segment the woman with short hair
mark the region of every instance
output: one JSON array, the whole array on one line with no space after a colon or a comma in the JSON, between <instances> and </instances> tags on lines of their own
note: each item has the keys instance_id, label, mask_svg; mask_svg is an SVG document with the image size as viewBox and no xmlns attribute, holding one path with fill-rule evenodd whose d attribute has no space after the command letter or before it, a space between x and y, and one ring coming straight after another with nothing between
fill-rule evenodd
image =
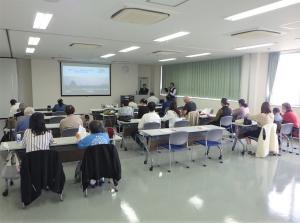
<instances>
[{"instance_id":1,"label":"woman with short hair","mask_svg":"<svg viewBox=\"0 0 300 223\"><path fill-rule=\"evenodd\" d=\"M233 120L244 119L247 114L249 114L249 109L248 105L244 99L240 99L238 100L239 106L240 107L232 111Z\"/></svg>"},{"instance_id":2,"label":"woman with short hair","mask_svg":"<svg viewBox=\"0 0 300 223\"><path fill-rule=\"evenodd\" d=\"M282 106L283 117L282 123L292 123L294 124L293 129L293 135L294 137L298 137L299 133L299 122L298 118L296 114L292 109L291 105L288 103L283 103Z\"/></svg>"},{"instance_id":3,"label":"woman with short hair","mask_svg":"<svg viewBox=\"0 0 300 223\"><path fill-rule=\"evenodd\" d=\"M65 129L78 129L80 125L83 126L83 122L80 116L79 115L75 115L75 110L74 106L70 105L68 105L65 107L65 111L67 115L67 117L61 120L60 123L60 130L61 134Z\"/></svg>"},{"instance_id":4,"label":"woman with short hair","mask_svg":"<svg viewBox=\"0 0 300 223\"><path fill-rule=\"evenodd\" d=\"M49 150L50 148L50 144L53 143L53 137L51 131L47 130L46 126L45 125L44 114L40 113L36 113L32 114L29 121L29 128L25 131L24 136L22 142L23 144L26 148L26 152L29 152L43 150Z\"/></svg>"},{"instance_id":5,"label":"woman with short hair","mask_svg":"<svg viewBox=\"0 0 300 223\"><path fill-rule=\"evenodd\" d=\"M162 121L169 121L169 128L175 127L174 126L175 122L182 120L180 117L181 115L179 110L178 110L176 101L172 101L172 103L170 105L169 109L166 113L162 119Z\"/></svg>"},{"instance_id":6,"label":"woman with short hair","mask_svg":"<svg viewBox=\"0 0 300 223\"><path fill-rule=\"evenodd\" d=\"M102 144L109 144L110 142L109 136L108 135L104 127L102 122L98 120L94 120L90 122L89 125L90 134L83 138L78 142L78 146L80 149L84 149L90 146L92 146Z\"/></svg>"}]
</instances>

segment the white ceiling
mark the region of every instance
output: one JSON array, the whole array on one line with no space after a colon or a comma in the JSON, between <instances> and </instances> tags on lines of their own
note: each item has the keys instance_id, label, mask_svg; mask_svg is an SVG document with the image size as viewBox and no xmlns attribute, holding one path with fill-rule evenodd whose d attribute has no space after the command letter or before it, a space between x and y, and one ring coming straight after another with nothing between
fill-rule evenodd
<instances>
[{"instance_id":1,"label":"white ceiling","mask_svg":"<svg viewBox=\"0 0 300 223\"><path fill-rule=\"evenodd\" d=\"M215 58L237 55L243 53L298 49L300 45L300 40L295 40L300 37L300 29L292 30L287 30L279 27L282 25L300 20L300 4L292 6L272 12L235 22L225 21L224 18L243 11L274 2L276 0L189 0L176 7L159 5L150 3L145 0L0 0L0 57L10 57L9 48L5 29L8 31L13 56L19 58L41 58L62 57L71 58L71 60L100 62L125 61L136 63L158 63L158 59L163 59L176 56L178 62L183 62L199 60L199 58L185 58L186 55L209 52L213 55L200 59ZM111 15L125 7L131 7L162 11L170 14L169 18L159 23L146 26L117 22L110 19ZM264 28L284 32L286 34L278 37L270 37L263 39L242 39L230 37L231 33L253 28ZM54 15L47 30L37 31L32 28L34 18L37 11L50 13ZM157 43L152 40L179 31L190 31L190 35L163 43ZM36 48L36 52L31 56L25 55L25 50L29 36L38 36L42 39ZM238 52L231 50L236 47L259 44L267 42L276 42L275 46L243 52ZM71 49L69 44L75 42L103 44L103 47L96 49ZM153 55L152 52L160 50L173 50L183 52L178 54L163 56ZM119 50L133 45L139 45L141 49L128 53L118 53ZM98 57L108 53L116 53L116 56L105 60ZM168 4L173 0L167 0Z\"/></svg>"}]
</instances>

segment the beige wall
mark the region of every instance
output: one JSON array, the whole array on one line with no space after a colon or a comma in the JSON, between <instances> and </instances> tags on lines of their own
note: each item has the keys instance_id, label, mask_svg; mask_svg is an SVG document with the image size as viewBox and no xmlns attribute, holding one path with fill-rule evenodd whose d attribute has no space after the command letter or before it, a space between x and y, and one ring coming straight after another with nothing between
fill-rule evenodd
<instances>
[{"instance_id":1,"label":"beige wall","mask_svg":"<svg viewBox=\"0 0 300 223\"><path fill-rule=\"evenodd\" d=\"M89 112L90 108L99 108L103 104L115 104L119 103L120 99L120 95L134 94L137 88L138 82L138 65L132 64L112 64L111 69L111 83L112 83L111 87L112 96L95 96L73 97L63 97L65 103L74 105L77 113L85 113ZM33 104L35 108L43 108L48 105L52 105L56 103L57 99L61 97L60 90L60 76L59 63L53 60L49 60L31 59L32 78L33 100ZM129 68L123 69L125 65Z\"/></svg>"}]
</instances>

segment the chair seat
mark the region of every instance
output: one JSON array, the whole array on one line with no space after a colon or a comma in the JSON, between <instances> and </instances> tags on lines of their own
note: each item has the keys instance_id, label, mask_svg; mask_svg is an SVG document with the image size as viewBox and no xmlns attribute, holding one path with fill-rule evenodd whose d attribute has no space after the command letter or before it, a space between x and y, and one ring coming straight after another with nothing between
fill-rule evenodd
<instances>
[{"instance_id":1,"label":"chair seat","mask_svg":"<svg viewBox=\"0 0 300 223\"><path fill-rule=\"evenodd\" d=\"M199 144L204 146L208 145L206 146L211 147L220 145L220 143L216 141L207 141L207 145L206 143L206 140L198 140L200 141L195 141L194 144Z\"/></svg>"},{"instance_id":2,"label":"chair seat","mask_svg":"<svg viewBox=\"0 0 300 223\"><path fill-rule=\"evenodd\" d=\"M177 151L187 149L186 145L172 145L171 143L171 151ZM159 146L161 147L169 150L169 144L164 144L162 145Z\"/></svg>"}]
</instances>

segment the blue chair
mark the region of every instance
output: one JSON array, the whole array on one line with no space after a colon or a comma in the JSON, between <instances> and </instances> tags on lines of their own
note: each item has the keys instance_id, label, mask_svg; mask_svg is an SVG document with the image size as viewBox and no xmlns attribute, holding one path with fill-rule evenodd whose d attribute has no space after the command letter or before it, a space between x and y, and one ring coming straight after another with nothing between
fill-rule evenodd
<instances>
[{"instance_id":1,"label":"blue chair","mask_svg":"<svg viewBox=\"0 0 300 223\"><path fill-rule=\"evenodd\" d=\"M175 152L177 152L187 150L191 151L189 147L188 146L188 140L189 136L188 132L182 131L172 133L169 137L169 144L167 145L161 145L160 147L167 149L168 149L169 153L169 167L168 172L171 172L172 164L173 161L174 163L174 156ZM186 168L191 168L187 165L185 165ZM176 163L178 163L177 160Z\"/></svg>"},{"instance_id":2,"label":"blue chair","mask_svg":"<svg viewBox=\"0 0 300 223\"><path fill-rule=\"evenodd\" d=\"M205 158L207 158L207 156L210 160L212 158L208 156L211 147L216 147L218 148L220 153L219 157L220 163L223 163L223 158L222 149L223 151L222 144L223 130L221 129L212 129L214 130L209 130L205 135L205 139L196 141L195 140L194 144L199 145L205 146L206 147ZM205 164L204 166L206 166Z\"/></svg>"}]
</instances>

